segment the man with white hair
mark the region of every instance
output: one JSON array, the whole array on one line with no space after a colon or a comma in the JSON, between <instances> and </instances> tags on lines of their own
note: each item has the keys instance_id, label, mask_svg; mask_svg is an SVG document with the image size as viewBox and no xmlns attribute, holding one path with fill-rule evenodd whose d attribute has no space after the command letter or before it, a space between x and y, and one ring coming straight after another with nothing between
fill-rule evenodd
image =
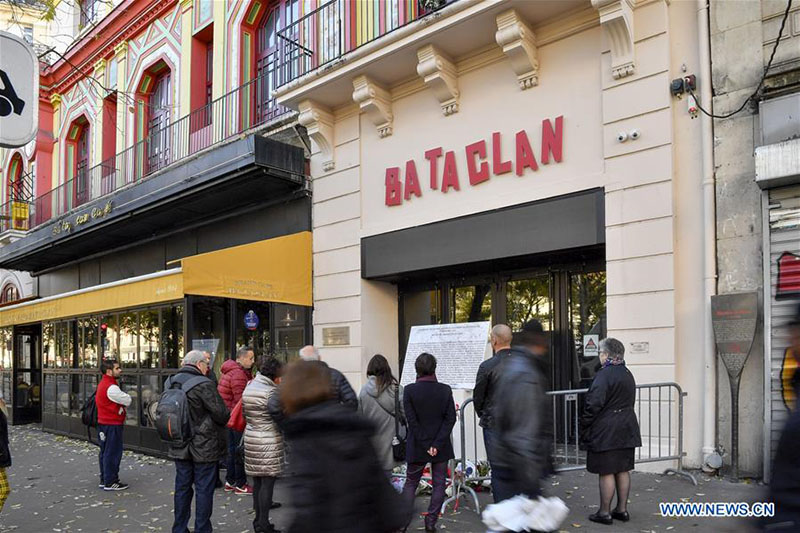
<instances>
[{"instance_id":1,"label":"man with white hair","mask_svg":"<svg viewBox=\"0 0 800 533\"><path fill-rule=\"evenodd\" d=\"M192 350L183 358L183 366L179 372L167 380L165 387L180 387L191 379L201 377L201 383L188 387L186 393L192 437L188 445L181 448L169 448L169 457L175 460L176 474L174 500L174 518L173 533L187 533L194 487L195 501L195 533L205 533L213 531L210 520L213 508L213 498L216 479L216 466L226 449L226 427L229 417L229 412L212 381L206 377L209 370L209 363L205 353L199 350Z\"/></svg>"},{"instance_id":2,"label":"man with white hair","mask_svg":"<svg viewBox=\"0 0 800 533\"><path fill-rule=\"evenodd\" d=\"M343 405L356 411L358 407L358 399L354 391L345 376L338 370L328 366L326 363L322 362L320 354L316 347L308 344L299 350L299 354L300 358L306 361L314 361L326 366L330 372L334 398Z\"/></svg>"}]
</instances>

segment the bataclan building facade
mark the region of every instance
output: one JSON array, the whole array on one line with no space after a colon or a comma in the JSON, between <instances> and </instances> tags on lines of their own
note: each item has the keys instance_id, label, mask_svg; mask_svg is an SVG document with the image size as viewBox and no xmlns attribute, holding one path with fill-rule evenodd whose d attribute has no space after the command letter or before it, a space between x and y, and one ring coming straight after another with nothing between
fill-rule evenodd
<instances>
[{"instance_id":1,"label":"bataclan building facade","mask_svg":"<svg viewBox=\"0 0 800 533\"><path fill-rule=\"evenodd\" d=\"M552 389L573 389L588 384L598 360L583 354L584 336L614 336L626 343L628 365L639 383L678 382L686 393L684 413L685 464L698 467L716 448L715 360L709 306L715 283L713 187L707 163L711 153L709 121L669 91L672 79L695 75L698 98L707 83L707 24L693 2L610 0L546 2L462 0L441 4L437 13L357 48L330 50L330 40L305 44L314 60L301 64L295 79L278 87L277 102L293 109L312 140L314 337L325 361L345 372L355 388L364 383L366 364L374 353L384 354L400 371L411 326L483 321L519 327L526 319L539 318L549 333ZM300 21L298 33L314 23Z\"/></svg>"}]
</instances>

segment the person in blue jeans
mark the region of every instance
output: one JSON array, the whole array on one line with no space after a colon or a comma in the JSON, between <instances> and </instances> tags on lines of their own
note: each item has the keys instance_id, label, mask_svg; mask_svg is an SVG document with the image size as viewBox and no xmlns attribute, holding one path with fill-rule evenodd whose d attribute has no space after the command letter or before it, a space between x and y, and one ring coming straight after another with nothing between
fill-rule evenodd
<instances>
[{"instance_id":1,"label":"person in blue jeans","mask_svg":"<svg viewBox=\"0 0 800 533\"><path fill-rule=\"evenodd\" d=\"M511 328L504 324L497 324L492 329L490 335L490 342L494 355L480 364L477 375L473 398L475 412L479 416L488 460L492 470L491 481L492 495L495 503L508 499L514 496L510 488L502 482L509 477L492 459L493 441L497 438L493 426L492 409L496 399L495 395L499 394L496 383L498 378L497 368L504 357L511 351L512 333Z\"/></svg>"},{"instance_id":2,"label":"person in blue jeans","mask_svg":"<svg viewBox=\"0 0 800 533\"><path fill-rule=\"evenodd\" d=\"M217 463L225 455L226 441L225 429L229 417L229 413L212 380L207 380L189 389L185 396L189 407L189 416L193 437L187 446L180 448L169 447L169 457L175 460L176 475L175 481L173 533L188 533L192 499L196 499L194 533L208 533L212 531L211 520ZM192 350L184 356L183 367L175 376L171 377L172 383L184 381L195 376L206 376L208 372L208 364L205 354L198 350Z\"/></svg>"}]
</instances>

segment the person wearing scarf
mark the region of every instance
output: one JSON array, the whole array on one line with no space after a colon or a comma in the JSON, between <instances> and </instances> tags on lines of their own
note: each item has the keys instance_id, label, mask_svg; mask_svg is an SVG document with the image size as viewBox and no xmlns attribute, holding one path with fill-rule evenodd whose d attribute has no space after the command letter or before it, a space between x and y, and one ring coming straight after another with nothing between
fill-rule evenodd
<instances>
[{"instance_id":1,"label":"person wearing scarf","mask_svg":"<svg viewBox=\"0 0 800 533\"><path fill-rule=\"evenodd\" d=\"M584 410L580 420L582 440L587 449L587 472L599 474L600 510L588 517L591 521L611 526L614 519L626 522L630 519L627 506L631 482L630 472L634 467L634 449L641 446L640 429L634 409L636 390L635 379L624 363L624 346L618 339L606 338L599 343L601 367L586 394ZM616 491L617 503L612 512L611 503Z\"/></svg>"}]
</instances>

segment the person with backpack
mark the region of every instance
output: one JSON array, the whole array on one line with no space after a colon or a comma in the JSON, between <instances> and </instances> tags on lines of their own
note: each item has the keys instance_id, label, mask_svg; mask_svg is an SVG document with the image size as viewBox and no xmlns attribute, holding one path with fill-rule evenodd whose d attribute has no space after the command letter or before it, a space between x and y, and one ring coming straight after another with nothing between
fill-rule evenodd
<instances>
[{"instance_id":1,"label":"person with backpack","mask_svg":"<svg viewBox=\"0 0 800 533\"><path fill-rule=\"evenodd\" d=\"M97 425L99 444L100 487L107 491L119 491L128 489L128 484L119 481L119 471L123 448L122 432L124 422L126 418L126 408L131 405L132 397L120 389L118 380L122 372L118 362L114 359L103 359L101 363L102 378L96 389L95 398L97 410Z\"/></svg>"},{"instance_id":2,"label":"person with backpack","mask_svg":"<svg viewBox=\"0 0 800 533\"><path fill-rule=\"evenodd\" d=\"M176 473L174 499L174 516L173 533L187 533L193 493L195 497L195 533L207 533L213 531L210 519L212 515L216 465L225 452L226 444L225 428L229 418L229 413L213 382L206 375L208 371L208 360L201 350L192 350L184 356L182 369L175 375L167 379L157 408L156 425L159 435L169 446L168 456L175 461Z\"/></svg>"},{"instance_id":3,"label":"person with backpack","mask_svg":"<svg viewBox=\"0 0 800 533\"><path fill-rule=\"evenodd\" d=\"M228 360L223 363L221 369L222 374L217 387L219 393L228 409L232 411L241 400L245 388L252 378L252 369L255 357L253 349L247 345L238 349L235 360ZM226 479L224 488L225 492L234 492L240 495L253 494L253 488L247 484L247 478L245 472L244 458L241 453L237 451L242 438L242 433L228 427L227 431L228 445L228 456L226 470Z\"/></svg>"}]
</instances>

